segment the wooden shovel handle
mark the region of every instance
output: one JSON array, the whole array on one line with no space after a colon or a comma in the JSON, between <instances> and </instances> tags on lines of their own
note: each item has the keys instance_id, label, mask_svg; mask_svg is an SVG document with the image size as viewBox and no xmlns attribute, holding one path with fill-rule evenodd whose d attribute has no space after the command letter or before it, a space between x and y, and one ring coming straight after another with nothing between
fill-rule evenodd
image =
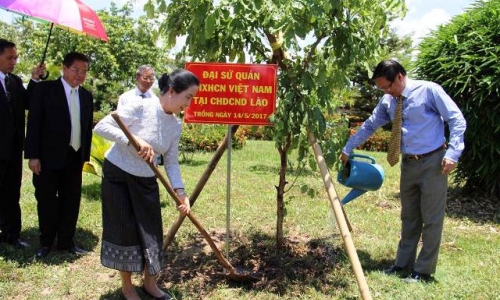
<instances>
[{"instance_id":1,"label":"wooden shovel handle","mask_svg":"<svg viewBox=\"0 0 500 300\"><path fill-rule=\"evenodd\" d=\"M198 197L211 175L217 165L219 161L226 149L229 141L229 133L227 133L223 140L222 140L207 167L202 175L199 180L197 184L189 196L190 202L191 207L193 207ZM163 248L166 249L170 245L176 234L178 230L182 224L185 218L185 214L179 214L178 218L174 222L171 226L165 237L163 241ZM240 125L233 125L231 128L231 135L233 137L239 126Z\"/></svg>"}]
</instances>

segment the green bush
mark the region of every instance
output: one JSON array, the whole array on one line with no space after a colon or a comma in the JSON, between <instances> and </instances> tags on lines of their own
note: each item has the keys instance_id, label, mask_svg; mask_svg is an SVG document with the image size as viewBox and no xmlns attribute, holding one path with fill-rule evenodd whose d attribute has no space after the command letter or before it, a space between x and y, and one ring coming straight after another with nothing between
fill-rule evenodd
<instances>
[{"instance_id":1,"label":"green bush","mask_svg":"<svg viewBox=\"0 0 500 300\"><path fill-rule=\"evenodd\" d=\"M456 183L465 183L465 190L470 192L487 193L493 196L500 196L500 124L500 65L499 61L500 53L500 0L477 1L465 14L455 17L449 24L440 27L421 43L416 72L422 78L440 83L461 109L467 121L467 128L465 136L465 149L458 165L455 177Z\"/></svg>"},{"instance_id":2,"label":"green bush","mask_svg":"<svg viewBox=\"0 0 500 300\"><path fill-rule=\"evenodd\" d=\"M197 124L185 123L183 125L183 132L181 136L179 147L179 151L183 158L187 159L189 155L197 151L207 152L211 152L216 150L228 131L228 125ZM244 145L246 141L244 134L238 130L232 140L232 145L233 149L241 149Z\"/></svg>"},{"instance_id":3,"label":"green bush","mask_svg":"<svg viewBox=\"0 0 500 300\"><path fill-rule=\"evenodd\" d=\"M391 132L383 129L384 128L379 128L374 134L361 145L357 147L357 149L371 151L386 152L388 148L388 143L390 138ZM358 127L356 128L350 128L350 136L356 133Z\"/></svg>"},{"instance_id":4,"label":"green bush","mask_svg":"<svg viewBox=\"0 0 500 300\"><path fill-rule=\"evenodd\" d=\"M390 138L391 132L391 123L390 123L380 128L368 139L361 145L356 148L362 150L384 152L386 152L388 148L388 143ZM349 115L349 136L354 135L367 117L366 115L361 116L355 115Z\"/></svg>"},{"instance_id":5,"label":"green bush","mask_svg":"<svg viewBox=\"0 0 500 300\"><path fill-rule=\"evenodd\" d=\"M268 126L259 126L243 125L238 128L238 131L248 139L251 140L271 140L273 139L272 134L272 129Z\"/></svg>"}]
</instances>

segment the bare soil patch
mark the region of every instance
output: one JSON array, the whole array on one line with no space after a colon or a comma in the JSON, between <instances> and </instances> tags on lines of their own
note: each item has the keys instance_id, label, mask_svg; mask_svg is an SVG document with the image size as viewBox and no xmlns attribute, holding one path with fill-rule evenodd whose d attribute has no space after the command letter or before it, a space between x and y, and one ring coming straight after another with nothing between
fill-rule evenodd
<instances>
[{"instance_id":1,"label":"bare soil patch","mask_svg":"<svg viewBox=\"0 0 500 300\"><path fill-rule=\"evenodd\" d=\"M160 276L159 281L165 283L167 287L173 284L177 286L182 285L184 291L195 291L201 299L222 283L246 289L259 290L280 294L296 291L311 286L316 289L327 293L329 289L337 288L344 283L331 282L331 274L333 269L340 269L339 260L343 260L342 250L333 248L331 241L315 240L305 236L289 236L285 242L285 247L279 252L276 248L274 237L260 233L256 233L248 237L239 235L231 237L230 253L228 259L235 268L242 274L247 272L258 279L254 281L242 282L230 281L226 275L226 271L201 235L194 235L190 237L191 243L183 245L173 244L167 249L166 258L166 265ZM225 256L225 231L221 230L209 232L214 241Z\"/></svg>"}]
</instances>

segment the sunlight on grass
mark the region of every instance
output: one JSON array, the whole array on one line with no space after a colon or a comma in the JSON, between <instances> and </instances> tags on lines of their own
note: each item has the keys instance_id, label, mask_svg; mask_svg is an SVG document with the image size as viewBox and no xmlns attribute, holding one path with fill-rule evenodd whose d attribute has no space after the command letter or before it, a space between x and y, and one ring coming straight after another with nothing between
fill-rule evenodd
<instances>
[{"instance_id":1,"label":"sunlight on grass","mask_svg":"<svg viewBox=\"0 0 500 300\"><path fill-rule=\"evenodd\" d=\"M393 262L400 232L399 164L391 169L385 161L385 153L358 152L373 156L385 170L385 180L380 190L366 193L346 205L345 209L353 228L352 237L372 295L374 299L478 299L500 299L496 286L500 286L500 259L498 253L500 242L500 225L493 222L477 222L469 216L446 218L435 284L407 285L397 276L386 276L380 271ZM178 232L173 246L166 251L176 259L182 246L192 245L193 257L181 266L183 274L195 276L185 280L159 282L162 286L182 300L199 299L359 299L359 291L335 220L333 216L324 186L319 175L309 170L301 175L286 195L285 237L294 245L303 246L294 261L283 261L289 275L263 287L231 283L221 280L212 282L208 287L200 283L195 275L202 253L194 247L204 242L197 230L187 219ZM0 246L0 299L118 299L120 284L118 273L101 266L99 257L102 229L100 191L100 177L84 173L82 201L76 237L80 246L93 251L89 255L79 258L53 251L44 261L38 261L33 257L38 245L38 219L29 170L25 165L22 191L23 235L32 246L27 251L20 251L4 245ZM230 225L234 238L231 251L245 239L257 243L271 255L275 255L276 197L275 186L278 182L278 157L273 142L249 141L242 150L233 150L231 158ZM227 179L227 155L224 154L193 208L193 213L211 235L223 237L226 231ZM211 158L212 153L195 153L192 161L181 165L188 193L193 190ZM166 191L160 185L164 233L179 215ZM318 256L313 249L327 251L319 256L331 265L316 264L311 270L300 270ZM350 190L336 182L336 170L331 170L336 190L341 200ZM219 266L219 262L208 247L207 258L200 263ZM315 190L315 197L310 197L300 191L303 184ZM290 183L296 178L290 173L287 178ZM137 278L134 282L138 287L143 284ZM222 240L219 245L222 251L226 243Z\"/></svg>"}]
</instances>

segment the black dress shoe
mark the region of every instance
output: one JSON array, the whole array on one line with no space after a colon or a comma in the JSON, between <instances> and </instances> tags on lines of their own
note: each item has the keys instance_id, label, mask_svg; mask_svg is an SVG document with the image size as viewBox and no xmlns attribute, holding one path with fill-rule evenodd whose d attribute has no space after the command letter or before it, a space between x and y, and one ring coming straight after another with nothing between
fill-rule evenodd
<instances>
[{"instance_id":1,"label":"black dress shoe","mask_svg":"<svg viewBox=\"0 0 500 300\"><path fill-rule=\"evenodd\" d=\"M88 254L88 251L85 250L81 248L74 246L67 250L65 250L69 253L74 254L80 256L82 256Z\"/></svg>"},{"instance_id":2,"label":"black dress shoe","mask_svg":"<svg viewBox=\"0 0 500 300\"><path fill-rule=\"evenodd\" d=\"M144 286L143 285L142 289L144 292L146 294L156 300L169 300L173 299L170 294L164 291L164 295L160 297L156 297L152 295L148 292Z\"/></svg>"},{"instance_id":3,"label":"black dress shoe","mask_svg":"<svg viewBox=\"0 0 500 300\"><path fill-rule=\"evenodd\" d=\"M410 274L411 275L403 280L407 283L428 282L432 281L432 278L430 274L421 273L414 271Z\"/></svg>"},{"instance_id":4,"label":"black dress shoe","mask_svg":"<svg viewBox=\"0 0 500 300\"><path fill-rule=\"evenodd\" d=\"M19 249L25 249L30 247L30 245L26 242L20 239L16 239L15 241L9 242L8 243L13 246Z\"/></svg>"},{"instance_id":5,"label":"black dress shoe","mask_svg":"<svg viewBox=\"0 0 500 300\"><path fill-rule=\"evenodd\" d=\"M391 265L390 267L384 270L384 273L387 275L389 275L401 272L402 270L403 272L403 268L395 265Z\"/></svg>"},{"instance_id":6,"label":"black dress shoe","mask_svg":"<svg viewBox=\"0 0 500 300\"><path fill-rule=\"evenodd\" d=\"M43 258L47 256L50 252L51 251L50 247L42 247L38 249L36 253L36 257L39 258Z\"/></svg>"}]
</instances>

